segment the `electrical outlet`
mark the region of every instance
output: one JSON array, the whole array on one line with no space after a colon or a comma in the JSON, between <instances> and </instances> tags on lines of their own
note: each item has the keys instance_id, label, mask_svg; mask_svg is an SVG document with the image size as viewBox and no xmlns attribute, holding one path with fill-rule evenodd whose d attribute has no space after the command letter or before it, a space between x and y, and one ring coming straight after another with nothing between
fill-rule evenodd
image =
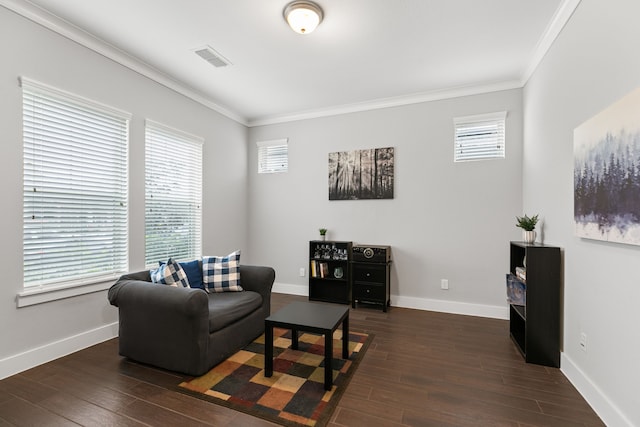
<instances>
[{"instance_id":1,"label":"electrical outlet","mask_svg":"<svg viewBox=\"0 0 640 427\"><path fill-rule=\"evenodd\" d=\"M580 339L579 343L581 350L586 352L587 350L587 334L583 332L580 335Z\"/></svg>"},{"instance_id":2,"label":"electrical outlet","mask_svg":"<svg viewBox=\"0 0 640 427\"><path fill-rule=\"evenodd\" d=\"M448 290L449 288L449 284L448 279L441 279L441 289L444 290Z\"/></svg>"},{"instance_id":3,"label":"electrical outlet","mask_svg":"<svg viewBox=\"0 0 640 427\"><path fill-rule=\"evenodd\" d=\"M303 267L299 269L299 273L300 277L305 277L305 268Z\"/></svg>"}]
</instances>

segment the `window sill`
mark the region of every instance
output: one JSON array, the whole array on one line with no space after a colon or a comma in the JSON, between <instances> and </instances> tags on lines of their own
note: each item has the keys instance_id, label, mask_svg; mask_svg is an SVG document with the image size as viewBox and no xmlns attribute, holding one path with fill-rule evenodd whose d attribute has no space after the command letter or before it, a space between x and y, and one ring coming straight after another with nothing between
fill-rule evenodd
<instances>
[{"instance_id":1,"label":"window sill","mask_svg":"<svg viewBox=\"0 0 640 427\"><path fill-rule=\"evenodd\" d=\"M63 284L52 286L33 287L35 289L26 289L18 293L16 300L17 308L25 307L53 301L77 296L102 291L110 288L117 276L113 277L103 277L98 281L70 284Z\"/></svg>"}]
</instances>

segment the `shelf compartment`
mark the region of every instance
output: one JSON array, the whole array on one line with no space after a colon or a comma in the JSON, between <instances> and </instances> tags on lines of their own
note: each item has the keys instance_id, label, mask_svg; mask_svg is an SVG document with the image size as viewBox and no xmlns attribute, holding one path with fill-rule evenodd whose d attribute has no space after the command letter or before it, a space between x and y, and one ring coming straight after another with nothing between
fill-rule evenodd
<instances>
[{"instance_id":1,"label":"shelf compartment","mask_svg":"<svg viewBox=\"0 0 640 427\"><path fill-rule=\"evenodd\" d=\"M523 356L526 358L526 322L524 314L524 307L522 306L510 305L510 336Z\"/></svg>"},{"instance_id":2,"label":"shelf compartment","mask_svg":"<svg viewBox=\"0 0 640 427\"><path fill-rule=\"evenodd\" d=\"M522 305L511 304L511 307L517 314L521 318L525 321L526 321L526 307Z\"/></svg>"}]
</instances>

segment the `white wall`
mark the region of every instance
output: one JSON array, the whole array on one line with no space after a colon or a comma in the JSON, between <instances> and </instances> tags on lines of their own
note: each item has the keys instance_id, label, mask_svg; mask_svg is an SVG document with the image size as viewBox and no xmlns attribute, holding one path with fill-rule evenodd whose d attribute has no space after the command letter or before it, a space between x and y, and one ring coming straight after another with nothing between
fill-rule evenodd
<instances>
[{"instance_id":1,"label":"white wall","mask_svg":"<svg viewBox=\"0 0 640 427\"><path fill-rule=\"evenodd\" d=\"M546 241L564 247L564 336L562 369L609 426L640 425L640 370L638 363L640 352L640 309L640 284L638 270L640 259L640 247L581 239L573 235L573 131L577 126L640 85L640 56L638 52L640 4L637 0L582 0L574 15L526 86L524 93L525 130L524 135L524 210L539 212L544 216ZM587 334L587 351L580 351L579 338L583 332Z\"/></svg>"},{"instance_id":2,"label":"white wall","mask_svg":"<svg viewBox=\"0 0 640 427\"><path fill-rule=\"evenodd\" d=\"M237 249L246 249L247 173L246 127L230 120L102 56L0 7L0 128L2 132L2 154L0 158L0 181L3 189L0 219L2 278L0 285L0 378L58 356L112 337L117 331L117 309L109 305L105 291L17 309L15 299L22 286L22 93L17 77L24 76L132 113L130 151L130 270L144 269L144 119L149 118L204 138L203 252L213 254L225 254Z\"/></svg>"},{"instance_id":3,"label":"white wall","mask_svg":"<svg viewBox=\"0 0 640 427\"><path fill-rule=\"evenodd\" d=\"M521 235L515 225L515 215L521 214L522 102L520 89L487 94L252 128L249 132L250 247L253 261L274 266L277 273L277 288L306 293L308 277L299 277L299 268L307 267L308 241L318 238L318 227L328 227L328 238L368 244L391 245L393 258L391 293L393 305L499 317L507 316L504 276L508 269L509 241L520 239ZM328 201L328 152L395 146L395 196L391 200ZM508 110L506 159L460 163L453 163L453 117L462 116ZM289 172L281 174L257 174L257 141L289 137ZM440 290L441 278L449 279L450 291Z\"/></svg>"}]
</instances>

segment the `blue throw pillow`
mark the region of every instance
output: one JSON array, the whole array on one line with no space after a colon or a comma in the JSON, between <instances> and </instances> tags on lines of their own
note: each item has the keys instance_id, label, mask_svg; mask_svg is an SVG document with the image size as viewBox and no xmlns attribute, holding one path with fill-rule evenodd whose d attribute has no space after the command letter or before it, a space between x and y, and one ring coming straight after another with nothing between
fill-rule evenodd
<instances>
[{"instance_id":1,"label":"blue throw pillow","mask_svg":"<svg viewBox=\"0 0 640 427\"><path fill-rule=\"evenodd\" d=\"M170 258L169 258L168 262L155 269L150 270L151 281L154 283L164 284L176 287L190 287L186 274L179 263Z\"/></svg>"},{"instance_id":2,"label":"blue throw pillow","mask_svg":"<svg viewBox=\"0 0 640 427\"><path fill-rule=\"evenodd\" d=\"M203 280L202 269L199 260L194 260L187 262L180 262L180 264L187 276L189 283L190 287L195 288L205 289L206 290L203 284Z\"/></svg>"},{"instance_id":3,"label":"blue throw pillow","mask_svg":"<svg viewBox=\"0 0 640 427\"><path fill-rule=\"evenodd\" d=\"M202 261L203 277L203 281L206 287L215 292L244 291L240 284L240 251L236 251L225 257L211 256L203 257Z\"/></svg>"}]
</instances>

